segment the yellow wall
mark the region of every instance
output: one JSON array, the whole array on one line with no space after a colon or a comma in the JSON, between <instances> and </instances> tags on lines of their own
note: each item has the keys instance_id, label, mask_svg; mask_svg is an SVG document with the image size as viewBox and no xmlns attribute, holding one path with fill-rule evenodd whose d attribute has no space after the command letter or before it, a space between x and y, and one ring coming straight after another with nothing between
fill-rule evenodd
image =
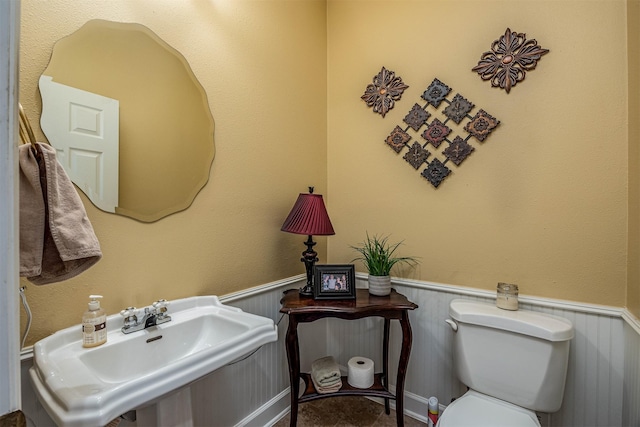
<instances>
[{"instance_id":1,"label":"yellow wall","mask_svg":"<svg viewBox=\"0 0 640 427\"><path fill-rule=\"evenodd\" d=\"M42 139L38 124L41 105L37 84L39 76L46 67L55 42L95 18L144 24L184 55L207 93L215 124L216 156L209 181L189 209L152 224L146 224L99 211L83 196L83 200L102 247L104 257L97 265L78 277L62 283L39 287L27 284L27 294L35 317L28 344L61 328L78 324L89 294L98 293L105 296L103 305L109 313L115 313L128 305L145 306L160 298L172 299L194 295L211 294L221 295L305 272L299 257L306 237L281 232L280 228L299 193L315 184L317 193L326 193L326 5L324 1L291 2L287 1L215 0L184 1L166 0L102 0L98 1L22 0L20 100ZM326 238L318 238L320 258L326 259Z\"/></svg>"},{"instance_id":2,"label":"yellow wall","mask_svg":"<svg viewBox=\"0 0 640 427\"><path fill-rule=\"evenodd\" d=\"M299 259L304 237L278 231L297 194L313 184L325 197L337 235L319 239L320 262L349 263L356 255L349 247L363 240L366 232L392 235L392 240L405 240L401 254L421 257L419 269L401 272L405 277L492 290L499 280L520 284L521 294L619 306L629 305L637 316L640 312L640 276L631 255L640 253L635 237L640 224L628 218L639 213L638 175L627 170L639 167L638 152L629 141L638 141L638 128L627 120L640 110L627 91L638 89L638 79L627 81L627 72L637 71L638 53L626 42L638 33L626 28L638 20L637 1L474 1L452 0L411 1L335 0L324 1L248 0L104 0L98 1L22 0L21 101L35 123L41 107L36 81L47 63L54 42L94 18L145 24L185 56L207 92L215 123L216 154L210 181L189 209L150 225L100 212L83 199L102 245L105 259L85 274L61 284L29 288L27 292L36 316L30 343L58 329L78 323L88 293L104 293L106 311L113 313L128 305L144 306L159 298L175 298L197 294L224 294L304 272ZM453 88L501 121L500 127L436 190L383 143L435 76ZM551 52L508 95L484 82L471 69L507 27L535 39ZM366 107L360 96L382 66L396 72L410 87L384 120Z\"/></svg>"},{"instance_id":3,"label":"yellow wall","mask_svg":"<svg viewBox=\"0 0 640 427\"><path fill-rule=\"evenodd\" d=\"M391 234L393 239L406 241L401 254L420 256L422 266L405 277L493 290L499 281L519 284L521 294L619 306L625 306L627 271L627 132L626 1L385 1L329 0L328 5L328 175L331 212L337 213L336 235L328 240L331 262L349 261L355 255L348 247L361 241L366 233ZM432 80L437 77L475 104L501 121L499 128L459 167L452 166L453 174L436 190L383 141L411 108ZM509 95L485 82L471 69L507 27L537 40L542 47L551 50ZM410 86L385 119L372 112L359 97L382 66L394 71Z\"/></svg>"},{"instance_id":4,"label":"yellow wall","mask_svg":"<svg viewBox=\"0 0 640 427\"><path fill-rule=\"evenodd\" d=\"M628 137L629 147L629 239L628 262L627 307L636 317L640 319L640 119L640 0L632 0L628 2L627 13L628 44L627 48L629 65L628 69L629 85L629 133Z\"/></svg>"}]
</instances>

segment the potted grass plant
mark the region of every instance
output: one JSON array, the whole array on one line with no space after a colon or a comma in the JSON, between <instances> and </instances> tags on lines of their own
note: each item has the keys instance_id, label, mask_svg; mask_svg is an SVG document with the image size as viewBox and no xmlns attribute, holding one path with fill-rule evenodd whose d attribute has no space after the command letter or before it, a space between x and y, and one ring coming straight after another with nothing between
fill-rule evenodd
<instances>
[{"instance_id":1,"label":"potted grass plant","mask_svg":"<svg viewBox=\"0 0 640 427\"><path fill-rule=\"evenodd\" d=\"M405 264L414 265L418 263L415 257L405 256L401 257L396 255L396 251L403 242L393 243L389 243L389 236L384 236L380 237L376 235L371 236L367 233L366 239L358 246L350 246L361 255L352 261L361 261L369 274L369 293L378 296L385 296L390 294L391 288L391 278L390 273L392 268L397 264Z\"/></svg>"}]
</instances>

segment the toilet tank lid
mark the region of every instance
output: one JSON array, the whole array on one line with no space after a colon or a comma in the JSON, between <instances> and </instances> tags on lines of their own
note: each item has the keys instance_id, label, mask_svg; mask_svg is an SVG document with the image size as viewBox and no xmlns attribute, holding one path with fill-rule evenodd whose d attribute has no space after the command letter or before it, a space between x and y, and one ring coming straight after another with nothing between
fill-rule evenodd
<instances>
[{"instance_id":1,"label":"toilet tank lid","mask_svg":"<svg viewBox=\"0 0 640 427\"><path fill-rule=\"evenodd\" d=\"M564 341L572 339L574 335L573 325L568 319L558 316L525 310L510 311L498 308L494 305L460 299L456 299L450 302L449 314L456 322L478 325L518 333L543 339L549 341Z\"/></svg>"}]
</instances>

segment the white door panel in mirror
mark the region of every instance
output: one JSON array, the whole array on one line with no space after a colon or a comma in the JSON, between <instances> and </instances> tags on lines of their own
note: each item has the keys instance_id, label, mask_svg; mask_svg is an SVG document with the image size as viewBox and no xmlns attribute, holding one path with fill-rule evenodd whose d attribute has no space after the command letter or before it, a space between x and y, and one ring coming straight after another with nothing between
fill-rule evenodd
<instances>
[{"instance_id":1,"label":"white door panel in mirror","mask_svg":"<svg viewBox=\"0 0 640 427\"><path fill-rule=\"evenodd\" d=\"M119 114L119 104L116 100L64 85L53 82L51 77L42 75L39 86L43 101L41 124L42 129L55 144L58 159L71 179L100 210L115 213L118 204Z\"/></svg>"}]
</instances>

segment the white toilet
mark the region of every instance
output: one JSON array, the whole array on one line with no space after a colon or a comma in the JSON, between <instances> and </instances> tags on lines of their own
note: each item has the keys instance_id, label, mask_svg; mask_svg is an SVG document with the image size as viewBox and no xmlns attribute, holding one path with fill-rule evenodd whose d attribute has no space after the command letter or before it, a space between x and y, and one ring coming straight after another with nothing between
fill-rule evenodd
<instances>
[{"instance_id":1,"label":"white toilet","mask_svg":"<svg viewBox=\"0 0 640 427\"><path fill-rule=\"evenodd\" d=\"M449 312L451 319L446 320L455 332L454 345L454 365L459 379L470 388L468 392L451 403L443 412L437 424L438 427L470 426L479 427L531 427L540 426L535 411L550 413L558 411L562 404L568 361L570 341L574 335L572 322L564 318L525 310L510 311L498 308L494 305L459 299L455 299L450 304Z\"/></svg>"}]
</instances>

